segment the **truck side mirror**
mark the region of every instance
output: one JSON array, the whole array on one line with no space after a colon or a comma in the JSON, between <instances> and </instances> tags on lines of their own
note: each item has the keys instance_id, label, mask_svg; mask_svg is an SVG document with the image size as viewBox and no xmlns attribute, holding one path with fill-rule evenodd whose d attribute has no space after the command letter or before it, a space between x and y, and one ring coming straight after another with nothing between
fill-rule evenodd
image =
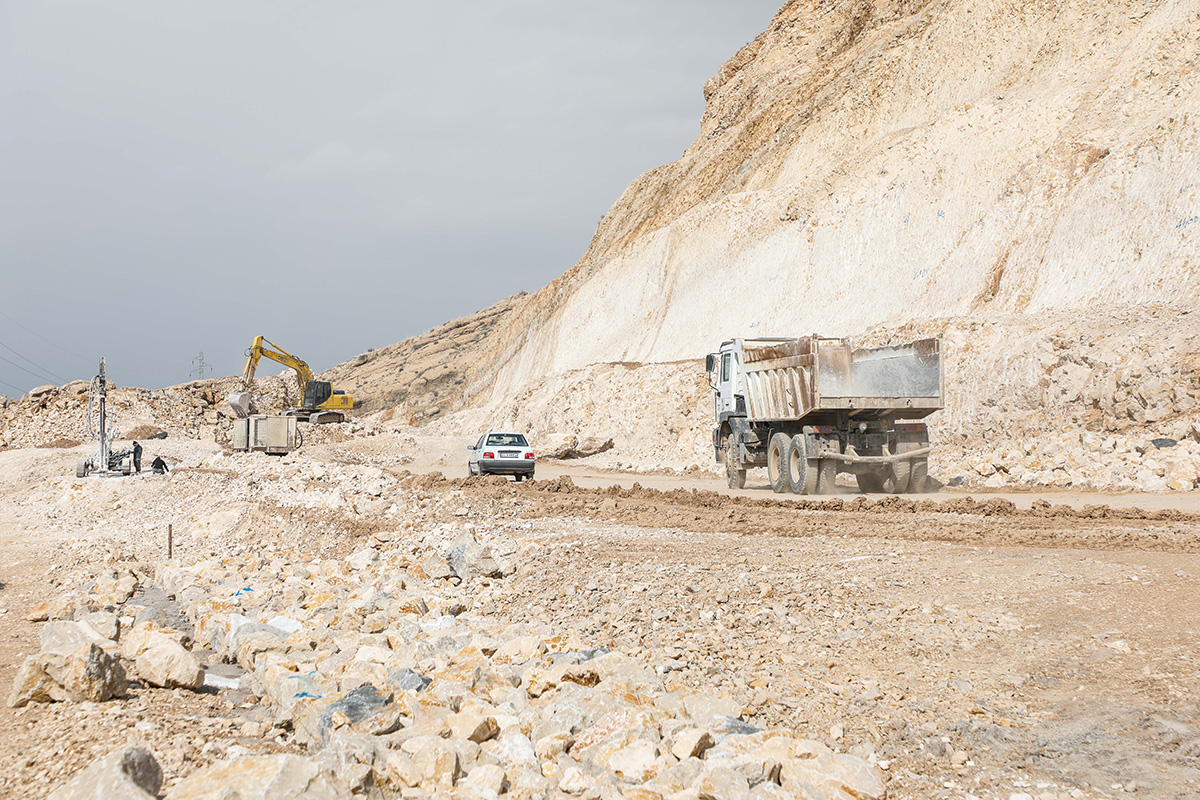
<instances>
[{"instance_id":1,"label":"truck side mirror","mask_svg":"<svg viewBox=\"0 0 1200 800\"><path fill-rule=\"evenodd\" d=\"M711 373L714 371L716 364L716 356L711 353L706 355L706 372Z\"/></svg>"}]
</instances>

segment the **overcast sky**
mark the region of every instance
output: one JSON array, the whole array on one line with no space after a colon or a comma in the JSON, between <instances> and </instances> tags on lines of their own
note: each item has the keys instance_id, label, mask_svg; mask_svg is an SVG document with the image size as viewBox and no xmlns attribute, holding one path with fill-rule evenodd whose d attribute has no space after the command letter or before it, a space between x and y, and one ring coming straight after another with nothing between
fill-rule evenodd
<instances>
[{"instance_id":1,"label":"overcast sky","mask_svg":"<svg viewBox=\"0 0 1200 800\"><path fill-rule=\"evenodd\" d=\"M240 373L246 348L259 333L306 359L318 372L366 350L391 344L522 290L536 291L581 257L601 216L637 174L678 157L698 133L704 83L728 57L767 26L781 0L608 0L605 4L543 0L432 2L19 2L0 0L0 393L13 395L39 384L92 376L102 353L117 384L157 387L186 381L200 350L216 375Z\"/></svg>"}]
</instances>

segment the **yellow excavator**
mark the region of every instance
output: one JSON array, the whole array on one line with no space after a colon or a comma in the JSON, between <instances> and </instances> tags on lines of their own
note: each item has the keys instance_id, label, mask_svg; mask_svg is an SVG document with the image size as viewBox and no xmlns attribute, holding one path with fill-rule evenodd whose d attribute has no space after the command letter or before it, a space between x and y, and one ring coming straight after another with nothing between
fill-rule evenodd
<instances>
[{"instance_id":1,"label":"yellow excavator","mask_svg":"<svg viewBox=\"0 0 1200 800\"><path fill-rule=\"evenodd\" d=\"M353 397L339 390L333 389L330 382L314 380L313 374L307 363L259 335L255 338L253 344L246 352L248 359L242 378L242 391L231 393L227 399L230 406L240 419L250 415L251 397L250 391L258 363L263 356L293 369L296 373L301 405L283 413L315 424L344 422L345 418L344 412L355 408Z\"/></svg>"}]
</instances>

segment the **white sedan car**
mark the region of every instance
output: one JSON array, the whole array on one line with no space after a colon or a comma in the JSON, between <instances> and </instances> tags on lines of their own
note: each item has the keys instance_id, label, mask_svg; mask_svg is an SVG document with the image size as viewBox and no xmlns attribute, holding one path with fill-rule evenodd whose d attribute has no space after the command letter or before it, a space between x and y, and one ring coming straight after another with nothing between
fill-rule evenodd
<instances>
[{"instance_id":1,"label":"white sedan car","mask_svg":"<svg viewBox=\"0 0 1200 800\"><path fill-rule=\"evenodd\" d=\"M535 455L524 435L519 433L493 432L484 433L474 445L469 445L468 472L471 477L490 474L512 475L517 482L533 477L535 469Z\"/></svg>"}]
</instances>

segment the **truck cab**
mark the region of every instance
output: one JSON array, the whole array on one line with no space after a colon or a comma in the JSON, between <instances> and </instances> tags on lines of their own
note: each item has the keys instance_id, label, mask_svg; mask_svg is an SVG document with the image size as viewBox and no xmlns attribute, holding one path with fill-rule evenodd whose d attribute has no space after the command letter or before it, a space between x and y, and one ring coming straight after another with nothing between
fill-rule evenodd
<instances>
[{"instance_id":1,"label":"truck cab","mask_svg":"<svg viewBox=\"0 0 1200 800\"><path fill-rule=\"evenodd\" d=\"M725 422L732 416L745 415L744 382L740 380L741 376L739 349L735 340L722 342L718 353L709 354L706 365L709 376L709 382L714 391L715 417L719 425Z\"/></svg>"}]
</instances>

